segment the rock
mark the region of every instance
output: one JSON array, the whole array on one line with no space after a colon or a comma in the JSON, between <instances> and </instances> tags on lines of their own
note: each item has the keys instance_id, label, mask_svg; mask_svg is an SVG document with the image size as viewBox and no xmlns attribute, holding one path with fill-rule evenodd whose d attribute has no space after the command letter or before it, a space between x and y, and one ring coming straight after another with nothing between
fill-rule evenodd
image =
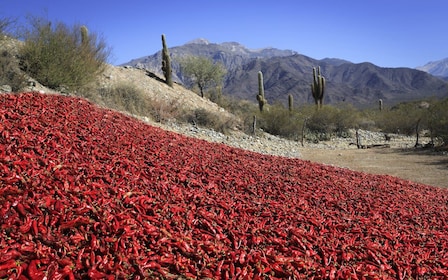
<instances>
[{"instance_id":1,"label":"rock","mask_svg":"<svg viewBox=\"0 0 448 280\"><path fill-rule=\"evenodd\" d=\"M1 85L0 88L0 93L8 93L12 92L12 87L8 85Z\"/></svg>"}]
</instances>

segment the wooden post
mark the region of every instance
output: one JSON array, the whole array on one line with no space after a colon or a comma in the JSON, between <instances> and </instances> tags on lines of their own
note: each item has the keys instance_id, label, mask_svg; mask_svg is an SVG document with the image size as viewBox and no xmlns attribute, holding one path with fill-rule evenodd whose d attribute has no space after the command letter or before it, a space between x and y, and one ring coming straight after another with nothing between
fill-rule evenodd
<instances>
[{"instance_id":1,"label":"wooden post","mask_svg":"<svg viewBox=\"0 0 448 280\"><path fill-rule=\"evenodd\" d=\"M301 144L303 148L304 146L304 139L305 135L306 125L308 118L305 118L303 124L302 129Z\"/></svg>"},{"instance_id":2,"label":"wooden post","mask_svg":"<svg viewBox=\"0 0 448 280\"><path fill-rule=\"evenodd\" d=\"M256 117L254 114L253 119L252 132L255 137L256 131Z\"/></svg>"},{"instance_id":3,"label":"wooden post","mask_svg":"<svg viewBox=\"0 0 448 280\"><path fill-rule=\"evenodd\" d=\"M356 129L356 137L355 135L356 139L356 144L358 149L362 148L361 147L360 139L358 129Z\"/></svg>"}]
</instances>

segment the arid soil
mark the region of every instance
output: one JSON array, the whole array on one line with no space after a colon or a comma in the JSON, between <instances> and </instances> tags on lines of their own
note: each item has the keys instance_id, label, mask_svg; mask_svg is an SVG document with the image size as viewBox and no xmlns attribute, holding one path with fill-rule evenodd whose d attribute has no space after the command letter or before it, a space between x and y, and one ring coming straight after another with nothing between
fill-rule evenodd
<instances>
[{"instance_id":1,"label":"arid soil","mask_svg":"<svg viewBox=\"0 0 448 280\"><path fill-rule=\"evenodd\" d=\"M301 148L301 158L305 160L333 165L359 171L376 174L386 174L413 181L430 185L442 187L448 187L448 154L441 152L436 152L422 149L404 148L395 148L349 149L324 149L308 147Z\"/></svg>"}]
</instances>

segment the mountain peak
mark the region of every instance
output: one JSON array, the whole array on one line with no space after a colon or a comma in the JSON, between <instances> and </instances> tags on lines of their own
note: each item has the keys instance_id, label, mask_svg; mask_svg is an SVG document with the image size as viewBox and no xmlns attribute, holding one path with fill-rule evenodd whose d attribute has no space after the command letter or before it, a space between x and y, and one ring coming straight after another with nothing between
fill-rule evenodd
<instances>
[{"instance_id":1,"label":"mountain peak","mask_svg":"<svg viewBox=\"0 0 448 280\"><path fill-rule=\"evenodd\" d=\"M428 62L428 63L423 66L417 67L416 69L427 72L435 76L444 77L448 77L448 58L446 58L441 60Z\"/></svg>"},{"instance_id":2,"label":"mountain peak","mask_svg":"<svg viewBox=\"0 0 448 280\"><path fill-rule=\"evenodd\" d=\"M207 39L203 38L198 38L193 40L192 40L186 43L187 44L194 44L209 45L210 43Z\"/></svg>"}]
</instances>

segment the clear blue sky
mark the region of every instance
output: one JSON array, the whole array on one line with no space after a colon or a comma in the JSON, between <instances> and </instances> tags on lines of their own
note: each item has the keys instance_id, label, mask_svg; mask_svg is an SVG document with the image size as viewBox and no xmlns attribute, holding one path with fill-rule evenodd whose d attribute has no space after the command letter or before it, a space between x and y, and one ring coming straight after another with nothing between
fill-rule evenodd
<instances>
[{"instance_id":1,"label":"clear blue sky","mask_svg":"<svg viewBox=\"0 0 448 280\"><path fill-rule=\"evenodd\" d=\"M293 50L316 59L328 57L345 59L357 63L368 61L383 67L417 67L432 61L448 58L448 0L319 0L315 1L287 0L228 0L224 1L204 0L173 0L169 1L139 0L116 1L90 0L65 1L61 0L0 0L0 17L10 17L24 20L27 15L42 16L53 21L61 21L69 25L75 24L85 24L89 29L103 36L112 50L113 55L110 62L117 65L133 59L152 54L161 49L161 34L165 33L169 47L178 46L197 38L205 38L214 43L234 41L253 49L268 47Z\"/></svg>"}]
</instances>

